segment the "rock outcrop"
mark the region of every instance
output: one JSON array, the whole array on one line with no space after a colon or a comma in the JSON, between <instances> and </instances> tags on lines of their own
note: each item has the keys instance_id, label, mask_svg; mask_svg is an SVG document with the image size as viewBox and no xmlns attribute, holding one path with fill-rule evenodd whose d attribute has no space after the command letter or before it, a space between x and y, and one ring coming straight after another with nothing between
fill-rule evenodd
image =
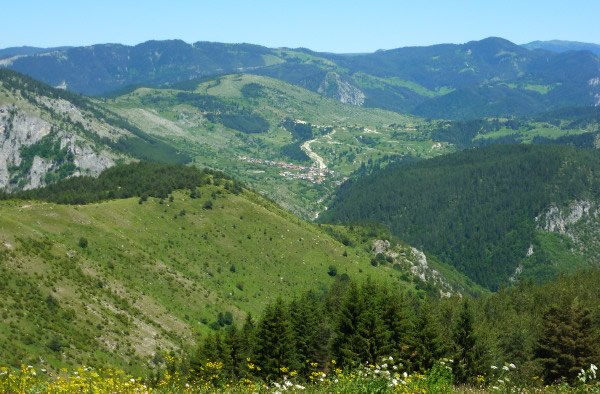
<instances>
[{"instance_id":1,"label":"rock outcrop","mask_svg":"<svg viewBox=\"0 0 600 394\"><path fill-rule=\"evenodd\" d=\"M337 72L329 72L318 88L317 92L324 95L335 98L343 103L359 106L363 106L365 99L365 95L362 91L343 79Z\"/></svg>"},{"instance_id":2,"label":"rock outcrop","mask_svg":"<svg viewBox=\"0 0 600 394\"><path fill-rule=\"evenodd\" d=\"M12 190L37 188L45 185L48 173L59 170L60 166L66 164L51 157L42 157L48 155L47 150L41 149L39 153L34 152L30 163L24 162L22 155L23 149L32 147L45 142L68 155L70 162L74 167L68 172L69 176L85 174L95 176L110 166L114 165L114 155L105 150L94 149L93 143L79 136L61 129L38 117L25 112L12 104L0 105L0 189ZM78 112L69 102L59 103L63 106L69 105L69 109L63 109Z\"/></svg>"}]
</instances>

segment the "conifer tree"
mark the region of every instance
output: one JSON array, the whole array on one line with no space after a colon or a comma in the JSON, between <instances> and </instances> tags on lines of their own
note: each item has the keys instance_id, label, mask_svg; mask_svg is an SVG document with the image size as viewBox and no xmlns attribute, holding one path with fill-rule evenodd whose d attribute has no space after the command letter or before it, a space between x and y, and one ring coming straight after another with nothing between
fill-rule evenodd
<instances>
[{"instance_id":1,"label":"conifer tree","mask_svg":"<svg viewBox=\"0 0 600 394\"><path fill-rule=\"evenodd\" d=\"M455 346L454 365L453 371L455 376L456 383L466 383L468 378L476 376L478 371L482 368L480 350L477 345L477 339L474 328L474 316L468 300L464 299L454 330L453 337Z\"/></svg>"},{"instance_id":2,"label":"conifer tree","mask_svg":"<svg viewBox=\"0 0 600 394\"><path fill-rule=\"evenodd\" d=\"M364 311L359 322L359 340L362 346L359 353L362 361L367 361L376 364L383 356L389 356L392 350L392 345L390 339L390 332L384 320L384 300L381 294L381 289L373 282L369 279L364 285L361 290L364 307Z\"/></svg>"},{"instance_id":3,"label":"conifer tree","mask_svg":"<svg viewBox=\"0 0 600 394\"><path fill-rule=\"evenodd\" d=\"M563 378L572 383L582 368L588 368L591 363L598 361L594 358L598 355L598 344L590 316L589 310L581 307L576 297L572 302L564 300L560 305L553 305L544 313L541 334L536 347L536 358L544 369L544 374L546 382L554 382Z\"/></svg>"},{"instance_id":4,"label":"conifer tree","mask_svg":"<svg viewBox=\"0 0 600 394\"><path fill-rule=\"evenodd\" d=\"M414 330L415 338L415 355L413 367L416 369L425 370L431 369L435 361L442 357L444 353L443 346L440 336L440 328L431 308L430 302L424 301L421 306Z\"/></svg>"},{"instance_id":5,"label":"conifer tree","mask_svg":"<svg viewBox=\"0 0 600 394\"><path fill-rule=\"evenodd\" d=\"M323 319L324 311L323 303L319 301L313 293L310 292L301 298L291 302L289 308L296 352L300 364L303 365L302 372L305 373L310 370L309 363L316 362L322 365L328 360L328 349L330 334L330 329Z\"/></svg>"},{"instance_id":6,"label":"conifer tree","mask_svg":"<svg viewBox=\"0 0 600 394\"><path fill-rule=\"evenodd\" d=\"M362 321L364 308L362 297L359 289L355 283L351 283L344 300L337 314L337 318L332 347L332 353L334 358L340 365L345 366L358 364L361 360L361 356L363 345L359 333L359 327Z\"/></svg>"},{"instance_id":7,"label":"conifer tree","mask_svg":"<svg viewBox=\"0 0 600 394\"><path fill-rule=\"evenodd\" d=\"M297 364L292 331L288 317L281 298L278 298L274 305L268 305L261 320L257 329L256 340L256 357L258 365L262 368L261 375L267 379L275 377L279 375L281 368L286 368L297 369Z\"/></svg>"}]
</instances>

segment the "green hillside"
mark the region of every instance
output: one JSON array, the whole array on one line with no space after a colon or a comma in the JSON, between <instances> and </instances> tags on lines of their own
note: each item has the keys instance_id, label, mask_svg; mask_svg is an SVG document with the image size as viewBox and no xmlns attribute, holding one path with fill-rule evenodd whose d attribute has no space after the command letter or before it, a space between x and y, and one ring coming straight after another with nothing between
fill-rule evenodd
<instances>
[{"instance_id":1,"label":"green hillside","mask_svg":"<svg viewBox=\"0 0 600 394\"><path fill-rule=\"evenodd\" d=\"M346 184L341 188L330 208L320 219L324 222L348 223L370 221L384 224L399 238L440 257L483 286L494 289L508 283L510 277L532 277L539 280L553 277L558 272L588 265L596 259L596 251L586 249L585 245L598 237L595 226L582 224L595 220L594 214L600 194L600 185L597 180L600 169L600 156L596 150L580 150L569 147L542 145L497 145L489 147L468 150L412 164L393 166L374 174ZM585 227L576 231L577 226Z\"/></svg>"},{"instance_id":2,"label":"green hillside","mask_svg":"<svg viewBox=\"0 0 600 394\"><path fill-rule=\"evenodd\" d=\"M0 285L2 316L0 326L1 360L16 367L23 362L55 368L72 365L118 366L131 371L142 371L154 365L153 356L169 350L178 351L208 333L244 319L247 313L256 314L279 296L290 297L308 290L321 292L337 281L360 280L368 277L386 282L393 288L411 290L421 295L476 289L461 275L433 259L429 267L417 273L410 271L420 258L408 245L392 242L389 259L372 251L377 231L315 225L302 221L221 174L192 168L141 163L109 169L98 178L73 178L50 187L17 195L3 195L10 200L0 201ZM98 201L84 205L57 204L46 201L71 202ZM434 279L424 282L417 275Z\"/></svg>"},{"instance_id":3,"label":"green hillside","mask_svg":"<svg viewBox=\"0 0 600 394\"><path fill-rule=\"evenodd\" d=\"M306 218L311 218L324 209L324 201L345 178L360 170L365 172L376 167L383 167L393 160L431 157L450 151L448 144L437 143L417 129L424 122L420 118L377 109L351 106L276 79L245 74L232 74L219 77L189 81L168 89L140 88L112 99L103 99L100 103L122 116L137 127L162 139L194 158L194 163L227 172L280 204L285 208Z\"/></svg>"}]
</instances>

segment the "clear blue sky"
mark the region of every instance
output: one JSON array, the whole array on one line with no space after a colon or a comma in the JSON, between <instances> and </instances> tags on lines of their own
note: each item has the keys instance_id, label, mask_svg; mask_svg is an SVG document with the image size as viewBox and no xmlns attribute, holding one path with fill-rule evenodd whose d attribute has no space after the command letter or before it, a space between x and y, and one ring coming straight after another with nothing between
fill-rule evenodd
<instances>
[{"instance_id":1,"label":"clear blue sky","mask_svg":"<svg viewBox=\"0 0 600 394\"><path fill-rule=\"evenodd\" d=\"M418 0L322 1L304 0L291 1L281 0L213 1L193 0L119 0L3 0L0 27L0 48L23 45L44 47L68 45L75 46L111 42L131 45L153 39L181 39L187 42L212 41L236 43L245 42L274 47L305 47L319 51L342 52L363 52L407 46L441 43L462 43L491 36L500 36L519 44L535 40L558 39L600 43L600 30L598 23L600 12L600 0Z\"/></svg>"}]
</instances>

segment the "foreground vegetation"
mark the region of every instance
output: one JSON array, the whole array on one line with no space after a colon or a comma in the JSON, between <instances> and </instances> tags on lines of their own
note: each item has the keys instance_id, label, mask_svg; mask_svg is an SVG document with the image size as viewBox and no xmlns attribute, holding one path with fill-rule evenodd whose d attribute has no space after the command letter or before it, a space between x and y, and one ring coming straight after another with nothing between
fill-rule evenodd
<instances>
[{"instance_id":1,"label":"foreground vegetation","mask_svg":"<svg viewBox=\"0 0 600 394\"><path fill-rule=\"evenodd\" d=\"M196 348L180 356L163 354L159 365L148 375L139 376L110 368L84 367L51 371L45 367L1 368L0 373L0 390L4 392L61 392L84 391L107 392L280 392L284 391L333 392L525 392L600 392L596 362L600 356L598 341L600 309L595 301L599 291L594 285L600 278L600 272L586 272L543 285L523 284L515 288L474 300L455 298L420 300L409 293L388 292L386 286L368 280L360 284L338 281L325 296L309 294L290 302L277 301L266 308L256 322L249 315L240 330L233 326L200 340Z\"/></svg>"}]
</instances>

